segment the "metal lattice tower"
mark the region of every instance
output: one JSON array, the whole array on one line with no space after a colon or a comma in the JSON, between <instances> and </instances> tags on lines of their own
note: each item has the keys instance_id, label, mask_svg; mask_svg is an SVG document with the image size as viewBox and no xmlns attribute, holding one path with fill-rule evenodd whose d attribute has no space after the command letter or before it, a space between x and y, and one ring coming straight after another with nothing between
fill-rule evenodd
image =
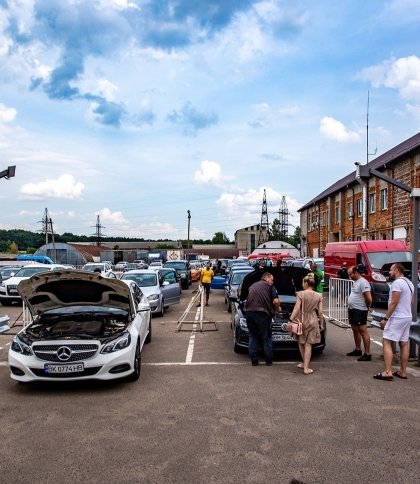
<instances>
[{"instance_id":1,"label":"metal lattice tower","mask_svg":"<svg viewBox=\"0 0 420 484\"><path fill-rule=\"evenodd\" d=\"M97 222L95 226L96 232L95 230L95 234L93 234L96 238L96 245L99 246L101 245L101 238L104 237L104 234L102 234L101 229L106 227L104 227L100 222L100 218L98 214L97 217Z\"/></svg>"},{"instance_id":2,"label":"metal lattice tower","mask_svg":"<svg viewBox=\"0 0 420 484\"><path fill-rule=\"evenodd\" d=\"M262 205L261 220L259 230L258 242L258 246L268 241L269 239L269 227L267 207L266 196L266 191L264 188Z\"/></svg>"},{"instance_id":3,"label":"metal lattice tower","mask_svg":"<svg viewBox=\"0 0 420 484\"><path fill-rule=\"evenodd\" d=\"M288 210L286 201L285 196L282 196L282 199L281 204L279 210L279 226L280 240L284 241L287 240L288 234L288 230L289 224L288 220L289 212Z\"/></svg>"},{"instance_id":4,"label":"metal lattice tower","mask_svg":"<svg viewBox=\"0 0 420 484\"><path fill-rule=\"evenodd\" d=\"M52 222L50 216L49 218L48 210L49 209L45 208L44 215L41 221L38 221L38 223L42 223L42 227L39 231L40 233L45 234L45 244L48 244L48 236L50 232L50 227L52 227Z\"/></svg>"}]
</instances>

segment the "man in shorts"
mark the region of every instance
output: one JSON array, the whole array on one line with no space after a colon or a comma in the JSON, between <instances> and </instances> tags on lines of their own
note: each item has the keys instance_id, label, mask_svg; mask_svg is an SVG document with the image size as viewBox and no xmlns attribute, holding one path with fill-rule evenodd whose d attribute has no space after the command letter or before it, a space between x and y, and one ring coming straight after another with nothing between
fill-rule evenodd
<instances>
[{"instance_id":1,"label":"man in shorts","mask_svg":"<svg viewBox=\"0 0 420 484\"><path fill-rule=\"evenodd\" d=\"M412 312L411 308L414 291L414 287L411 281L404 277L404 265L397 263L391 266L390 271L390 279L394 280L391 286L388 301L388 309L380 324L384 329L383 336L383 352L385 368L384 371L373 376L373 378L380 380L392 381L394 376L403 379L407 379L407 375L406 371L408 363L409 353L409 337L410 327L412 320ZM400 368L393 373L392 369L393 353L392 342L398 342L400 349Z\"/></svg>"},{"instance_id":2,"label":"man in shorts","mask_svg":"<svg viewBox=\"0 0 420 484\"><path fill-rule=\"evenodd\" d=\"M348 276L354 282L348 300L348 314L349 322L352 328L355 345L355 349L347 354L347 356L358 356L357 361L371 361L370 346L370 336L367 327L367 321L368 311L372 303L371 288L369 283L361 275L356 266L351 266L348 271ZM363 340L364 352L362 354L361 346Z\"/></svg>"},{"instance_id":3,"label":"man in shorts","mask_svg":"<svg viewBox=\"0 0 420 484\"><path fill-rule=\"evenodd\" d=\"M209 297L210 293L211 283L214 276L214 271L212 270L212 266L210 261L208 261L205 267L202 269L201 274L200 280L201 284L203 287L205 292L205 296L206 300L205 305L208 306Z\"/></svg>"}]
</instances>

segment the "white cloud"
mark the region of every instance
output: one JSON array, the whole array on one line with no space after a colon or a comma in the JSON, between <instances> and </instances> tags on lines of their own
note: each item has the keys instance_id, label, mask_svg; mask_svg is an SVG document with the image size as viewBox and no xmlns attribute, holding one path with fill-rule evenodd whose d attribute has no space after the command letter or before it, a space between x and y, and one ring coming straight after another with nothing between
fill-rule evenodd
<instances>
[{"instance_id":1,"label":"white cloud","mask_svg":"<svg viewBox=\"0 0 420 484\"><path fill-rule=\"evenodd\" d=\"M238 187L231 187L230 191L226 191L222 193L216 203L218 207L224 210L230 215L234 215L236 219L241 221L241 228L250 225L259 224L261 220L262 205L264 189L266 190L267 214L270 225L276 217L278 219L278 211L284 195L289 213L288 221L291 226L288 232L293 233L295 227L300 225L300 218L297 210L304 204L289 196L281 193L270 187L261 187L258 189L242 189Z\"/></svg>"},{"instance_id":2,"label":"white cloud","mask_svg":"<svg viewBox=\"0 0 420 484\"><path fill-rule=\"evenodd\" d=\"M358 75L360 79L369 81L374 87L378 87L382 86L393 89L397 89L403 99L412 100L420 100L420 58L414 55L411 56L387 60L380 64L369 67L361 71Z\"/></svg>"},{"instance_id":3,"label":"white cloud","mask_svg":"<svg viewBox=\"0 0 420 484\"><path fill-rule=\"evenodd\" d=\"M4 105L5 104L0 103L0 122L9 122L13 121L16 117L18 111L14 108L9 108Z\"/></svg>"},{"instance_id":4,"label":"white cloud","mask_svg":"<svg viewBox=\"0 0 420 484\"><path fill-rule=\"evenodd\" d=\"M198 184L216 184L220 183L221 179L221 165L217 162L205 160L201 162L201 169L196 171L195 170L194 179Z\"/></svg>"},{"instance_id":5,"label":"white cloud","mask_svg":"<svg viewBox=\"0 0 420 484\"><path fill-rule=\"evenodd\" d=\"M337 141L341 143L354 142L360 142L361 138L357 132L349 130L345 127L343 123L331 117L325 117L321 119L320 126L320 133L329 139Z\"/></svg>"},{"instance_id":6,"label":"white cloud","mask_svg":"<svg viewBox=\"0 0 420 484\"><path fill-rule=\"evenodd\" d=\"M73 176L68 174L64 174L57 179L49 179L36 183L27 183L21 187L20 192L25 198L36 199L52 198L61 199L75 199L80 198L84 189L84 184L80 182L77 182Z\"/></svg>"}]
</instances>

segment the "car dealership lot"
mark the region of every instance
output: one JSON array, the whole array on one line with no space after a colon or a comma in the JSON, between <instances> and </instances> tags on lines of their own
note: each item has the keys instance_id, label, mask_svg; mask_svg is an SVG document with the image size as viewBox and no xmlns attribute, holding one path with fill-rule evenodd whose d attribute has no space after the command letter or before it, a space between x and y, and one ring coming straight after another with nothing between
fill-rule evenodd
<instances>
[{"instance_id":1,"label":"car dealership lot","mask_svg":"<svg viewBox=\"0 0 420 484\"><path fill-rule=\"evenodd\" d=\"M137 383L110 382L53 383L21 385L10 380L6 361L11 335L0 335L0 390L2 446L1 475L7 481L111 482L286 482L294 477L305 482L417 482L419 474L420 414L418 399L420 392L420 369L411 361L408 381L381 382L373 380L371 376L382 368L381 347L373 343L374 358L372 362L361 363L344 356L352 344L351 330L329 324L327 345L324 354L313 359L314 374L306 377L296 367L298 355L278 355L273 366L252 368L246 354L234 354L229 314L224 303L223 291L211 291L210 304L204 314L205 319L217 322L218 331L192 332L190 325L187 331L176 332L177 323L192 295L196 283L182 293L181 304L170 307L163 318L153 317L153 341L144 348L141 377ZM0 307L0 315L9 314L12 323L19 315L21 307ZM380 343L381 330L370 329L372 338ZM194 305L191 316L198 310Z\"/></svg>"}]
</instances>

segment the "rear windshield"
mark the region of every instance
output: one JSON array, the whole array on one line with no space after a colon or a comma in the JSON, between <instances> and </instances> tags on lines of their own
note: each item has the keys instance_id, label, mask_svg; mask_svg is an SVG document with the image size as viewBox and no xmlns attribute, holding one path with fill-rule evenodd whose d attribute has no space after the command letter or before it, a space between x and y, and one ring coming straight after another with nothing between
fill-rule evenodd
<instances>
[{"instance_id":1,"label":"rear windshield","mask_svg":"<svg viewBox=\"0 0 420 484\"><path fill-rule=\"evenodd\" d=\"M250 272L237 272L233 274L232 284L237 285L241 284L244 278Z\"/></svg>"},{"instance_id":2,"label":"rear windshield","mask_svg":"<svg viewBox=\"0 0 420 484\"><path fill-rule=\"evenodd\" d=\"M21 269L14 275L17 277L30 277L35 274L37 273L44 272L49 270L48 268L40 267L25 267Z\"/></svg>"},{"instance_id":3,"label":"rear windshield","mask_svg":"<svg viewBox=\"0 0 420 484\"><path fill-rule=\"evenodd\" d=\"M367 253L366 255L372 268L380 270L385 264L400 262L411 262L412 258L412 254L407 251L396 251L392 252L375 252Z\"/></svg>"},{"instance_id":4,"label":"rear windshield","mask_svg":"<svg viewBox=\"0 0 420 484\"><path fill-rule=\"evenodd\" d=\"M186 265L185 263L181 261L177 262L173 261L174 262L166 262L164 266L164 267L168 267L181 270L185 269Z\"/></svg>"},{"instance_id":5,"label":"rear windshield","mask_svg":"<svg viewBox=\"0 0 420 484\"><path fill-rule=\"evenodd\" d=\"M140 287L149 287L158 285L157 280L157 275L155 274L124 274L122 278L120 279L127 280L133 280Z\"/></svg>"},{"instance_id":6,"label":"rear windshield","mask_svg":"<svg viewBox=\"0 0 420 484\"><path fill-rule=\"evenodd\" d=\"M105 266L102 264L90 264L82 267L82 270L92 272L98 271L98 270L102 272L103 270L104 272Z\"/></svg>"}]
</instances>

